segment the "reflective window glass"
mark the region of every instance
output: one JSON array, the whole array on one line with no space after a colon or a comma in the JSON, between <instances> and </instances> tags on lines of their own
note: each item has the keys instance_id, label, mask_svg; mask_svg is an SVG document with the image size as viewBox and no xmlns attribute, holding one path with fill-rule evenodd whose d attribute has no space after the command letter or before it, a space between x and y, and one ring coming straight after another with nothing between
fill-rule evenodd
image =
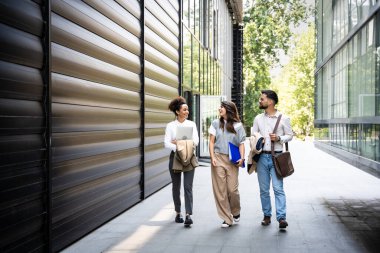
<instances>
[{"instance_id":1,"label":"reflective window glass","mask_svg":"<svg viewBox=\"0 0 380 253\"><path fill-rule=\"evenodd\" d=\"M183 28L183 59L182 57L183 63L183 69L182 67L183 74L182 72L183 79L182 79L184 87L190 90L191 89L191 85L192 79L191 81L192 69L192 60L191 62L192 56L191 58L192 52L192 37L190 33L184 25Z\"/></svg>"},{"instance_id":2,"label":"reflective window glass","mask_svg":"<svg viewBox=\"0 0 380 253\"><path fill-rule=\"evenodd\" d=\"M200 72L199 63L200 65L199 56L199 45L198 41L193 38L193 52L192 56L193 60L192 65L192 72L193 76L192 83L192 89L195 91L199 92L200 88L199 78Z\"/></svg>"},{"instance_id":3,"label":"reflective window glass","mask_svg":"<svg viewBox=\"0 0 380 253\"><path fill-rule=\"evenodd\" d=\"M189 0L182 0L183 15L182 19L183 17L183 24L185 24L188 28L189 26Z\"/></svg>"}]
</instances>

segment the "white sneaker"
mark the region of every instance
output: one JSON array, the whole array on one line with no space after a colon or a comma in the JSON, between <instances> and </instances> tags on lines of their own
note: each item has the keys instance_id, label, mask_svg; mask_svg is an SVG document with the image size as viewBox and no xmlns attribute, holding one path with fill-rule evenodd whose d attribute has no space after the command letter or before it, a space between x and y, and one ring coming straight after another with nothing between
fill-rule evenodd
<instances>
[{"instance_id":1,"label":"white sneaker","mask_svg":"<svg viewBox=\"0 0 380 253\"><path fill-rule=\"evenodd\" d=\"M240 214L239 214L235 216L233 216L234 222L239 222L240 220Z\"/></svg>"},{"instance_id":2,"label":"white sneaker","mask_svg":"<svg viewBox=\"0 0 380 253\"><path fill-rule=\"evenodd\" d=\"M224 221L221 226L223 228L227 228L233 226L229 224Z\"/></svg>"}]
</instances>

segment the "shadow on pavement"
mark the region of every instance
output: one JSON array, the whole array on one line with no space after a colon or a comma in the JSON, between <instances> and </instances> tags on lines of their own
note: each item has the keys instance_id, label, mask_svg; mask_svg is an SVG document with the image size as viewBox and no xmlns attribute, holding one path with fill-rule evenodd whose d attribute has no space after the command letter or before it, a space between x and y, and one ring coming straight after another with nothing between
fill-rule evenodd
<instances>
[{"instance_id":1,"label":"shadow on pavement","mask_svg":"<svg viewBox=\"0 0 380 253\"><path fill-rule=\"evenodd\" d=\"M357 241L362 243L365 248L370 252L379 252L380 246L380 199L327 199L326 202L327 207L332 211Z\"/></svg>"}]
</instances>

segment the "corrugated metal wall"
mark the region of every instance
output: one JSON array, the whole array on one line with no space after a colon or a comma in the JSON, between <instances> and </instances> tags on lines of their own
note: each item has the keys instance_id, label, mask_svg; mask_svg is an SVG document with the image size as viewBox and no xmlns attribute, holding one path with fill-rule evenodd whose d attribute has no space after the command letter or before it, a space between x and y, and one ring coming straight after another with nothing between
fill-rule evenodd
<instances>
[{"instance_id":1,"label":"corrugated metal wall","mask_svg":"<svg viewBox=\"0 0 380 253\"><path fill-rule=\"evenodd\" d=\"M45 152L47 147L44 136L46 132L45 121L44 84L42 75L43 61L43 21L41 7L36 3L29 1L19 1L5 0L0 2L0 162L0 252L17 252L40 251L46 250L47 203L46 168Z\"/></svg>"},{"instance_id":2,"label":"corrugated metal wall","mask_svg":"<svg viewBox=\"0 0 380 253\"><path fill-rule=\"evenodd\" d=\"M165 149L163 142L166 124L174 119L174 114L168 111L168 105L171 99L178 95L179 71L179 8L178 1L161 0L157 2L153 0L145 0L145 106L145 167L144 174L145 182L144 195L148 196L170 182L170 176L168 170L169 151Z\"/></svg>"},{"instance_id":3,"label":"corrugated metal wall","mask_svg":"<svg viewBox=\"0 0 380 253\"><path fill-rule=\"evenodd\" d=\"M53 250L58 250L77 239L139 201L141 196L140 146L141 142L140 127L140 110L141 104L139 92L141 88L140 73L140 6L136 0L129 0L124 7L113 1L90 0L86 1L54 0L52 4L52 102L52 128L53 182L52 186L53 220L52 230Z\"/></svg>"},{"instance_id":4,"label":"corrugated metal wall","mask_svg":"<svg viewBox=\"0 0 380 253\"><path fill-rule=\"evenodd\" d=\"M1 251L46 251L50 228L52 251L58 251L164 186L171 182L168 170L168 152L163 145L165 125L175 117L167 109L168 102L178 94L179 76L179 4L174 0L147 1L127 0L51 0L51 22L45 20L51 31L51 81L47 87L51 90L51 104L46 102L50 98L44 87L42 73L44 54L42 34L43 22L41 8L35 1L0 1L0 31L1 35L0 60L1 81L0 86L0 159L0 187ZM51 137L51 167L47 165L46 141ZM52 108L52 117L46 117L47 106ZM51 119L51 136L46 126ZM52 186L51 199L48 190L49 182ZM51 172L51 181L47 182L48 178L47 172ZM48 206L52 202L51 213Z\"/></svg>"}]
</instances>

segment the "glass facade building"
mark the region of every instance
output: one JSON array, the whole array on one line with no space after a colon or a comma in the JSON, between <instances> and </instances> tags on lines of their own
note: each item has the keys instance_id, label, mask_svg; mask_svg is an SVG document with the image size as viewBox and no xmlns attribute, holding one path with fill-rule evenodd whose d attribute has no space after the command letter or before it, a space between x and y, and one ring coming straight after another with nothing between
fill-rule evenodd
<instances>
[{"instance_id":1,"label":"glass facade building","mask_svg":"<svg viewBox=\"0 0 380 253\"><path fill-rule=\"evenodd\" d=\"M202 129L215 117L221 99L239 100L241 84L241 35L242 1L206 0L148 0L80 1L61 0L17 1L0 1L0 117L0 186L2 222L0 229L0 252L58 252L85 235L156 192L170 183L169 162L170 151L164 147L165 127L175 117L167 107L171 100L179 95L185 96L191 110L190 118ZM207 152L207 134L204 130L201 136L202 154Z\"/></svg>"},{"instance_id":2,"label":"glass facade building","mask_svg":"<svg viewBox=\"0 0 380 253\"><path fill-rule=\"evenodd\" d=\"M190 118L198 124L200 136L199 155L203 157L209 157L208 146L208 140L209 138L207 128L212 120L218 117L218 108L222 100L239 100L242 96L242 92L234 94L232 90L234 79L234 50L241 52L243 45L236 45L236 37L238 33L235 31L240 31L238 20L242 18L237 16L242 12L236 11L236 9L242 8L242 3L238 1L233 5L223 0L182 0L182 59L181 92L186 98L190 105ZM239 109L243 109L241 105Z\"/></svg>"},{"instance_id":3,"label":"glass facade building","mask_svg":"<svg viewBox=\"0 0 380 253\"><path fill-rule=\"evenodd\" d=\"M317 59L315 77L315 141L316 146L374 175L380 176L380 2L376 0L321 0L316 2L317 13L316 17L317 37Z\"/></svg>"}]
</instances>

